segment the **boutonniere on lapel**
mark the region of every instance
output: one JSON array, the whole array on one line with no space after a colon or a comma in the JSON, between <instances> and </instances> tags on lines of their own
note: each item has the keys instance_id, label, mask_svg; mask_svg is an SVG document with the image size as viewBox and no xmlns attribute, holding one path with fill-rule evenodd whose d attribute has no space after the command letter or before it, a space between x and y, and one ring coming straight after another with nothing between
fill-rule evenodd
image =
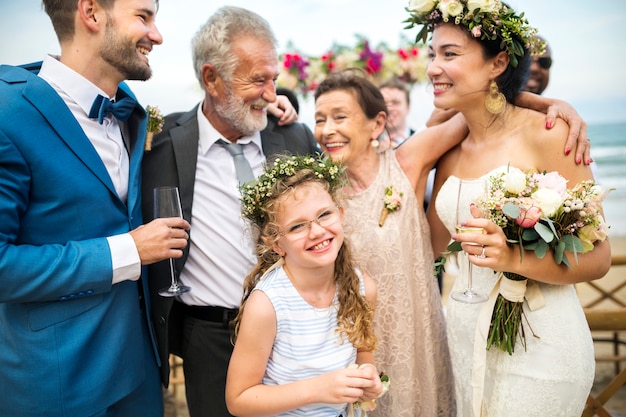
<instances>
[{"instance_id":1,"label":"boutonniere on lapel","mask_svg":"<svg viewBox=\"0 0 626 417\"><path fill-rule=\"evenodd\" d=\"M391 185L385 188L385 192L383 200L383 208L379 220L379 226L382 227L389 213L393 213L401 208L401 198L403 197L403 193L398 191Z\"/></svg>"},{"instance_id":2,"label":"boutonniere on lapel","mask_svg":"<svg viewBox=\"0 0 626 417\"><path fill-rule=\"evenodd\" d=\"M146 136L145 147L145 151L150 151L152 147L152 141L155 134L161 132L164 124L164 119L162 114L158 108L149 105L145 108L148 115L147 131Z\"/></svg>"}]
</instances>

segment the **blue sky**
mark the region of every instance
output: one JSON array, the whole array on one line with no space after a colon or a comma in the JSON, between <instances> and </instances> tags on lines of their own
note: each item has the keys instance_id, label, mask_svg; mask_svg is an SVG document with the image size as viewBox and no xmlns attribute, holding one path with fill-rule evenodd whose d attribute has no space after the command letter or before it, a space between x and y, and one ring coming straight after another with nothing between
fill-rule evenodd
<instances>
[{"instance_id":1,"label":"blue sky","mask_svg":"<svg viewBox=\"0 0 626 417\"><path fill-rule=\"evenodd\" d=\"M164 37L164 44L155 48L150 57L154 72L153 79L143 83L131 83L142 104L158 105L165 113L190 109L203 97L193 73L190 55L190 40L197 29L215 9L224 4L238 5L257 12L271 23L282 47L291 41L305 54L321 54L335 42L342 44L354 44L356 34L363 34L374 44L384 41L391 46L397 46L403 30L406 0L375 1L371 0L296 0L279 2L275 0L234 0L230 2L203 0L162 0L156 23ZM569 101L589 123L626 120L626 11L626 2L622 0L606 0L599 2L575 0L508 0L511 6L521 11L550 43L554 59L550 84L544 95ZM0 0L0 63L17 64L41 60L46 53L59 53L60 49L48 18L43 11L40 0ZM414 87L412 111L412 125L419 127L432 108L432 98L423 85ZM312 120L312 103L304 102L301 117L307 123ZM414 30L407 35L416 35Z\"/></svg>"}]
</instances>

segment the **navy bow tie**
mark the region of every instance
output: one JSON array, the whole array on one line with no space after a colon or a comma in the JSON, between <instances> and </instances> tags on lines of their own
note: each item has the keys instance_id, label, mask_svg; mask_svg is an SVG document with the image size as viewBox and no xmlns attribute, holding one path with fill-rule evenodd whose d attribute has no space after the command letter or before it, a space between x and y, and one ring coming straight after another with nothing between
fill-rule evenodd
<instances>
[{"instance_id":1,"label":"navy bow tie","mask_svg":"<svg viewBox=\"0 0 626 417\"><path fill-rule=\"evenodd\" d=\"M125 97L115 102L113 102L109 99L99 94L94 101L88 116L90 118L98 118L99 123L102 124L104 119L107 115L112 114L119 120L124 122L128 120L137 104L137 103L132 97Z\"/></svg>"}]
</instances>

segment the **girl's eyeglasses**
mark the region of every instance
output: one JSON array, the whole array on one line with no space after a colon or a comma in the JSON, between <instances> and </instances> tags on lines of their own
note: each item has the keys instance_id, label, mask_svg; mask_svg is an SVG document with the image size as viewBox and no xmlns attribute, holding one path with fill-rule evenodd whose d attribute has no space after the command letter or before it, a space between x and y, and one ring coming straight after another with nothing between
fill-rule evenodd
<instances>
[{"instance_id":1,"label":"girl's eyeglasses","mask_svg":"<svg viewBox=\"0 0 626 417\"><path fill-rule=\"evenodd\" d=\"M287 226L280 234L282 236L286 236L297 239L304 237L309 233L313 222L317 223L320 227L326 228L334 224L340 220L340 211L339 207L334 206L323 210L320 214L313 219L306 221L292 224Z\"/></svg>"}]
</instances>

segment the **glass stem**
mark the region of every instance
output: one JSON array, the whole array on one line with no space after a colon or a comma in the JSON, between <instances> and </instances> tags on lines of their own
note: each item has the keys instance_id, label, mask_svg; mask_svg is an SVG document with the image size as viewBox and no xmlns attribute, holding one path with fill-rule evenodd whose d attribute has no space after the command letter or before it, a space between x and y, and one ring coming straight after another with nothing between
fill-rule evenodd
<instances>
[{"instance_id":1,"label":"glass stem","mask_svg":"<svg viewBox=\"0 0 626 417\"><path fill-rule=\"evenodd\" d=\"M468 280L467 285L468 285L467 290L469 293L473 292L473 284L472 277L473 269L473 265L469 260L469 254L465 253L467 259L468 265Z\"/></svg>"},{"instance_id":2,"label":"glass stem","mask_svg":"<svg viewBox=\"0 0 626 417\"><path fill-rule=\"evenodd\" d=\"M178 288L178 284L176 279L174 266L174 262L172 258L169 259L170 264L171 282L171 287L172 289L176 289Z\"/></svg>"}]
</instances>

